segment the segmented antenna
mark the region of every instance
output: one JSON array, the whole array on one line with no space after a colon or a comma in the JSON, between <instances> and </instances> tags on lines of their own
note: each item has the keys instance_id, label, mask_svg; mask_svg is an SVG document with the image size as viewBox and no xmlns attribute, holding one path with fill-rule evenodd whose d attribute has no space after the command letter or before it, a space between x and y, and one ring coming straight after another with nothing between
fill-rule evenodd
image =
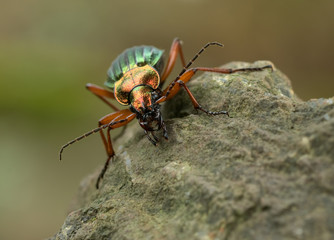
<instances>
[{"instance_id":1,"label":"segmented antenna","mask_svg":"<svg viewBox=\"0 0 334 240\"><path fill-rule=\"evenodd\" d=\"M65 148L82 139L85 138L90 135L100 131L106 128L119 123L126 121L127 120L123 119L118 121L109 123L101 126L90 131L74 139L61 147L59 154L59 158L61 161L62 157L62 153Z\"/></svg>"},{"instance_id":2,"label":"segmented antenna","mask_svg":"<svg viewBox=\"0 0 334 240\"><path fill-rule=\"evenodd\" d=\"M202 53L203 51L204 53L205 49L212 45L216 45L222 47L224 47L224 45L218 42L210 42L208 43L203 47L202 48L188 63L183 69L179 75L178 75L177 79L189 68L192 64Z\"/></svg>"},{"instance_id":3,"label":"segmented antenna","mask_svg":"<svg viewBox=\"0 0 334 240\"><path fill-rule=\"evenodd\" d=\"M167 97L168 96L170 91L174 86L176 83L180 78L185 72L193 63L209 46L216 45L220 47L224 47L224 45L218 42L209 42L203 47L201 49L188 63L179 74L175 80L172 83L169 87L166 93L165 97Z\"/></svg>"}]
</instances>

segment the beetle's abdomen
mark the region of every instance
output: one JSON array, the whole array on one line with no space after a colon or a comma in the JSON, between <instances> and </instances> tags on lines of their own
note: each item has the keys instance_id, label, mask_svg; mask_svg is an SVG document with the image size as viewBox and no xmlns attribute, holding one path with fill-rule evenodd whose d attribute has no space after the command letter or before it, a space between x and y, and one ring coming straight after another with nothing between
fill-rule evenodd
<instances>
[{"instance_id":1,"label":"beetle's abdomen","mask_svg":"<svg viewBox=\"0 0 334 240\"><path fill-rule=\"evenodd\" d=\"M111 65L107 72L108 78L105 84L108 88L114 89L115 82L119 80L123 77L125 73L132 69L136 67L140 67L145 65L149 65L157 70L160 75L163 68L163 52L165 51L159 49L152 46L138 46L127 49L114 60Z\"/></svg>"}]
</instances>

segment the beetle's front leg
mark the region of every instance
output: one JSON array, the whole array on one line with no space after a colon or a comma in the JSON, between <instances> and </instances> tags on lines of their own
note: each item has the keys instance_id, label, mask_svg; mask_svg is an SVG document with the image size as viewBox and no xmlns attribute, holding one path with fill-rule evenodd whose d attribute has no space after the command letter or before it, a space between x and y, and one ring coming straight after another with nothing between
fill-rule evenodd
<instances>
[{"instance_id":1,"label":"beetle's front leg","mask_svg":"<svg viewBox=\"0 0 334 240\"><path fill-rule=\"evenodd\" d=\"M126 110L121 110L117 112L109 114L105 116L99 120L99 127L104 126L102 125L110 124L110 125L107 130L107 139L105 136L102 129L100 130L100 134L106 150L108 156L104 166L99 175L96 183L96 187L98 190L100 180L103 179L105 173L109 165L111 159L115 154L114 149L113 151L112 143L110 135L110 131L113 129L124 126L125 125L135 118L135 114L130 111L129 109L124 109ZM116 123L114 124L111 123Z\"/></svg>"},{"instance_id":2,"label":"beetle's front leg","mask_svg":"<svg viewBox=\"0 0 334 240\"><path fill-rule=\"evenodd\" d=\"M145 132L144 130L145 134L149 140L153 145L157 146L157 144L159 141L159 139L154 135L153 131L149 131L145 130ZM151 138L149 134L150 134L150 132L153 137L153 139Z\"/></svg>"}]
</instances>

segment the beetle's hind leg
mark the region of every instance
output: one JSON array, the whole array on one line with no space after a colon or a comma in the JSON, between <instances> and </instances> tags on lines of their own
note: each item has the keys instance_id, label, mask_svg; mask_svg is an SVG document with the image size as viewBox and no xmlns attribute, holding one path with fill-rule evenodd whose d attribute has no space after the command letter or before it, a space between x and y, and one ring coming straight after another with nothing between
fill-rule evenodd
<instances>
[{"instance_id":1,"label":"beetle's hind leg","mask_svg":"<svg viewBox=\"0 0 334 240\"><path fill-rule=\"evenodd\" d=\"M86 88L95 95L108 105L113 109L116 111L118 111L120 110L109 101L107 100L108 98L116 100L115 99L114 93L100 87L96 85L89 83L87 85L86 83Z\"/></svg>"}]
</instances>

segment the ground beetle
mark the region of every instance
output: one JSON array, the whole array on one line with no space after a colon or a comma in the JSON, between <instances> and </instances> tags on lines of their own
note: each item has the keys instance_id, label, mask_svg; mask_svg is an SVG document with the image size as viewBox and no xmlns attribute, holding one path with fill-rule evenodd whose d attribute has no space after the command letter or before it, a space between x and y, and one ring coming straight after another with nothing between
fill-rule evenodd
<instances>
[{"instance_id":1,"label":"ground beetle","mask_svg":"<svg viewBox=\"0 0 334 240\"><path fill-rule=\"evenodd\" d=\"M157 145L158 139L153 132L162 129L164 138L168 139L166 127L161 114L159 104L170 99L183 87L189 96L194 108L202 111L209 115L215 115L224 114L228 116L228 111L211 112L205 109L200 105L185 84L190 80L197 71L212 72L227 74L243 71L260 71L267 68L273 69L271 65L258 68L244 68L234 69L212 68L201 67L189 68L192 64L205 49L213 44L222 47L223 45L217 42L209 42L195 55L191 61L186 64L181 47L181 41L176 38L172 44L165 69L163 55L164 51L152 46L138 46L127 49L114 60L107 73L108 78L105 84L111 91L107 90L92 84L86 84L87 89L98 97L116 111L101 118L98 123L99 127L69 142L63 146L60 151L60 159L64 148L96 132L100 132L108 157L96 183L96 188L99 188L99 182L103 177L108 167L110 160L115 154L112 145L110 134L110 130L124 126L137 117L140 126L144 129L145 134L154 145ZM177 77L164 90L160 89L173 68L178 54L183 65L183 69ZM116 100L122 105L130 106L129 109L120 110L107 100L108 98ZM102 130L107 129L106 136Z\"/></svg>"}]
</instances>

